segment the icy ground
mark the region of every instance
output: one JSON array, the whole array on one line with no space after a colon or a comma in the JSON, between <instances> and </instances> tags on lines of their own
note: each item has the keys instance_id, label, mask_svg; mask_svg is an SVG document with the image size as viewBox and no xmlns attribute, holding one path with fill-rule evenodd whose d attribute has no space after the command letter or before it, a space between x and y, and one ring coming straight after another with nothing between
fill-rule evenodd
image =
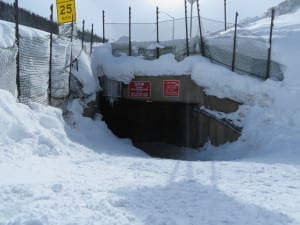
<instances>
[{"instance_id":1,"label":"icy ground","mask_svg":"<svg viewBox=\"0 0 300 225\"><path fill-rule=\"evenodd\" d=\"M216 76L211 76L209 80L198 79L199 85L204 85L207 91L213 94L213 87L218 87L218 96L245 96L246 103L235 116L241 117L244 128L242 137L235 143L215 148L207 144L205 152L186 156L199 159L203 161L180 161L156 159L150 158L132 146L129 140L121 140L113 136L101 119L100 115L94 120L81 117L82 107L78 101L74 101L69 107L73 114L69 114L69 125L63 120L61 111L50 107L34 104L29 107L18 103L9 92L0 90L0 225L126 225L136 225L140 224L153 225L226 225L239 225L243 224L256 225L269 225L300 224L300 109L299 102L300 90L299 69L300 11L277 17L274 41L274 58L284 65L285 78L284 82L265 81L252 81L247 88L246 80L221 68L207 68L214 69ZM267 33L268 20L264 19L244 28L262 33ZM222 79L223 85L217 82L223 72L229 77ZM194 75L209 79L199 69ZM242 84L246 91L237 86Z\"/></svg>"}]
</instances>

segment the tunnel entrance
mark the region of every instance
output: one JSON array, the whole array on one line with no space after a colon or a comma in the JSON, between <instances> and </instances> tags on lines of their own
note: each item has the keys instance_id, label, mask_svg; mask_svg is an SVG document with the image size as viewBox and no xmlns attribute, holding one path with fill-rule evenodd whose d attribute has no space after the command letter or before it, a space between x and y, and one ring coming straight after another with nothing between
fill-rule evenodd
<instances>
[{"instance_id":1,"label":"tunnel entrance","mask_svg":"<svg viewBox=\"0 0 300 225\"><path fill-rule=\"evenodd\" d=\"M200 141L205 144L206 140L199 140L199 135L197 143L193 139L191 123L193 118L193 109L196 105L192 104L159 102L135 101L122 99L111 104L104 98L101 99L101 112L104 120L115 135L121 138L129 138L139 146L143 146L143 143L162 143L179 146L193 147L197 147L201 146Z\"/></svg>"},{"instance_id":2,"label":"tunnel entrance","mask_svg":"<svg viewBox=\"0 0 300 225\"><path fill-rule=\"evenodd\" d=\"M200 107L198 104L191 104L175 102L162 102L140 101L121 99L111 104L105 97L101 97L100 110L104 120L115 135L121 138L127 138L131 139L134 145L144 151L151 156L155 157L164 158L181 159L186 156L187 151L191 152L191 148L197 148L198 150L209 141L214 145L218 145L223 144L229 141L234 141L239 137L240 133L223 123L199 111Z\"/></svg>"},{"instance_id":3,"label":"tunnel entrance","mask_svg":"<svg viewBox=\"0 0 300 225\"><path fill-rule=\"evenodd\" d=\"M127 86L121 83L104 77L103 82L104 89L100 98L100 110L104 120L115 135L121 138L130 138L137 147L143 149L151 155L160 155L164 149L166 153L176 151L175 146L194 148L200 148L209 141L214 145L220 145L228 142L237 140L241 133L241 128L234 125L230 118L228 120L225 114L236 112L241 104L230 99L221 99L214 96L207 95L204 90L193 82L190 76L162 76L158 77L140 76L136 76ZM119 99L111 105L109 98ZM183 149L179 147L179 152ZM153 143L157 143L156 147Z\"/></svg>"}]
</instances>

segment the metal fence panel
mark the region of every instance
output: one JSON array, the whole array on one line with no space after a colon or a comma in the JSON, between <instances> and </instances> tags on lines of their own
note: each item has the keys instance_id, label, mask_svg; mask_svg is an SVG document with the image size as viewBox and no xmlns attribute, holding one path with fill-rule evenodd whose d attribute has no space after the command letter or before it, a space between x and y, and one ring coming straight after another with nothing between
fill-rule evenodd
<instances>
[{"instance_id":1,"label":"metal fence panel","mask_svg":"<svg viewBox=\"0 0 300 225\"><path fill-rule=\"evenodd\" d=\"M16 62L15 57L17 53L17 48L18 47L14 46L9 48L3 49L0 48L0 72L1 70L0 77L0 89L3 89L8 91L16 97L17 97L16 75Z\"/></svg>"},{"instance_id":2,"label":"metal fence panel","mask_svg":"<svg viewBox=\"0 0 300 225\"><path fill-rule=\"evenodd\" d=\"M69 93L69 66L68 66L70 62L70 43L68 39L55 36L54 35L53 42L53 48L52 71L52 84L51 97L52 97L51 101L53 105L57 106L62 104L68 95Z\"/></svg>"},{"instance_id":3,"label":"metal fence panel","mask_svg":"<svg viewBox=\"0 0 300 225\"><path fill-rule=\"evenodd\" d=\"M159 37L160 41L164 41L176 39L185 39L185 18L175 19L173 20L161 20L159 23ZM156 42L156 23L134 23L133 21L131 31L132 29L132 40L141 42L142 41L151 41ZM129 23L105 23L106 36L110 42L114 42L118 40L129 36ZM203 34L206 35L220 31L224 30L224 22L220 21L213 20L206 18L201 17L201 21L203 28ZM192 17L192 37L199 36L199 30L198 17L194 16L196 17ZM190 30L190 16L188 19L189 26L188 27ZM228 22L228 27L232 26L234 25Z\"/></svg>"},{"instance_id":4,"label":"metal fence panel","mask_svg":"<svg viewBox=\"0 0 300 225\"><path fill-rule=\"evenodd\" d=\"M21 34L20 41L20 79L21 83L20 96L20 102L24 103L28 103L30 101L47 104L48 102L48 90L49 68L49 56L50 52L49 43L49 37L45 35L33 36L22 36Z\"/></svg>"}]
</instances>

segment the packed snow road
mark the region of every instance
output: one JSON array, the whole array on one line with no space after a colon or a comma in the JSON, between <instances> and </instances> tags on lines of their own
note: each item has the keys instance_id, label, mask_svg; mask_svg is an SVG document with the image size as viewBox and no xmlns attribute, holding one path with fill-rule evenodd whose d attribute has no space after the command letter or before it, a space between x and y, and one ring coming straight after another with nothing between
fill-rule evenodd
<instances>
[{"instance_id":1,"label":"packed snow road","mask_svg":"<svg viewBox=\"0 0 300 225\"><path fill-rule=\"evenodd\" d=\"M27 159L21 162L16 161L14 165L1 165L1 184L0 199L2 203L0 207L0 224L112 224L224 224L279 224L299 224L300 220L299 209L300 200L299 191L300 183L299 168L291 165L275 164L263 164L247 162L191 162L164 160L158 160L147 158L116 157L105 155L94 155L93 159L74 160L66 158L49 159L33 158Z\"/></svg>"}]
</instances>

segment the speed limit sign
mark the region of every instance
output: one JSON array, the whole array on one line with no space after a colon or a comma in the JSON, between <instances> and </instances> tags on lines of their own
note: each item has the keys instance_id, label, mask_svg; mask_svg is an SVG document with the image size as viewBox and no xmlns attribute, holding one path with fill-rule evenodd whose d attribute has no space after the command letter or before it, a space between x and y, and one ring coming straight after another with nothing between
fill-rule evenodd
<instances>
[{"instance_id":1,"label":"speed limit sign","mask_svg":"<svg viewBox=\"0 0 300 225\"><path fill-rule=\"evenodd\" d=\"M76 20L76 13L75 0L56 0L57 10L57 15L58 23L61 24L72 22L75 22Z\"/></svg>"}]
</instances>

